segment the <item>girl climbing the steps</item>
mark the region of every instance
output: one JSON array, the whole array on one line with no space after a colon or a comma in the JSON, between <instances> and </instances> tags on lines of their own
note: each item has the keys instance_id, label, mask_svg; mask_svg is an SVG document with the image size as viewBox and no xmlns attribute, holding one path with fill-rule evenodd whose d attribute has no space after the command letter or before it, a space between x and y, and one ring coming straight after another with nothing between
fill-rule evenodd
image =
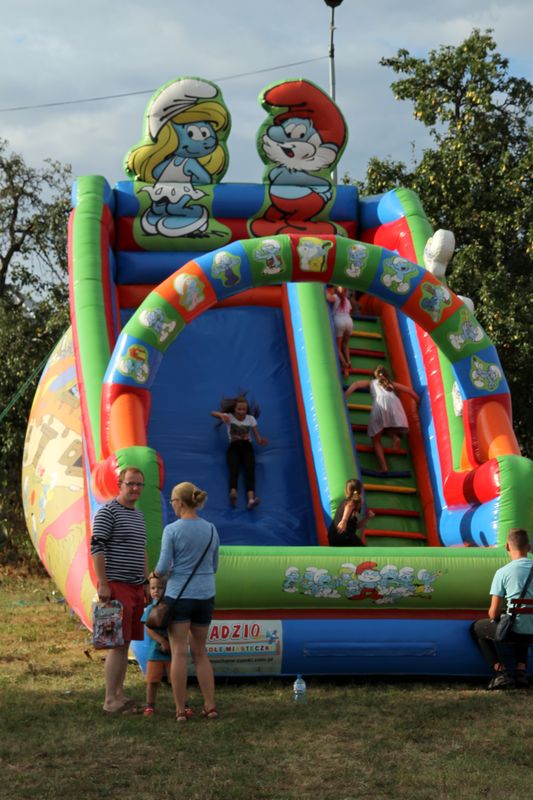
<instances>
[{"instance_id":1,"label":"girl climbing the steps","mask_svg":"<svg viewBox=\"0 0 533 800\"><path fill-rule=\"evenodd\" d=\"M350 359L349 342L353 327L352 312L354 309L354 304L346 288L342 286L329 287L326 294L326 298L332 309L333 321L337 346L342 372L344 377L348 377L350 373Z\"/></svg>"},{"instance_id":2,"label":"girl climbing the steps","mask_svg":"<svg viewBox=\"0 0 533 800\"><path fill-rule=\"evenodd\" d=\"M328 529L328 538L330 546L340 546L345 547L364 546L364 541L357 535L358 531L363 532L367 521L375 516L373 510L368 510L363 514L362 485L358 479L349 479L345 486L345 498L339 505Z\"/></svg>"},{"instance_id":3,"label":"girl climbing the steps","mask_svg":"<svg viewBox=\"0 0 533 800\"><path fill-rule=\"evenodd\" d=\"M394 450L400 450L400 436L408 432L408 422L405 412L398 396L398 392L404 392L413 398L417 404L420 402L419 397L411 388L402 384L392 381L385 367L379 365L374 372L374 380L360 380L352 383L345 393L346 398L355 391L359 389L370 389L372 404L368 425L368 435L372 440L381 473L388 473L388 468L381 439L383 435L391 436Z\"/></svg>"}]
</instances>

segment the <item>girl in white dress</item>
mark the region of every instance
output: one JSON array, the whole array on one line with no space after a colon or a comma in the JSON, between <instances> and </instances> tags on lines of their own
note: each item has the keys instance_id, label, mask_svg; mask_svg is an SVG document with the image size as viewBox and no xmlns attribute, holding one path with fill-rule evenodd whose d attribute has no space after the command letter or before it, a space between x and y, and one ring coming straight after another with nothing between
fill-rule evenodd
<instances>
[{"instance_id":1,"label":"girl in white dress","mask_svg":"<svg viewBox=\"0 0 533 800\"><path fill-rule=\"evenodd\" d=\"M408 423L406 415L397 393L402 391L408 394L419 404L418 394L408 386L392 381L386 369L381 365L374 370L374 381L362 380L352 383L345 393L346 398L356 390L369 388L372 400L372 406L368 426L368 434L372 441L380 470L384 473L389 472L381 440L383 435L391 436L394 449L398 450L400 446L400 436L408 431Z\"/></svg>"}]
</instances>

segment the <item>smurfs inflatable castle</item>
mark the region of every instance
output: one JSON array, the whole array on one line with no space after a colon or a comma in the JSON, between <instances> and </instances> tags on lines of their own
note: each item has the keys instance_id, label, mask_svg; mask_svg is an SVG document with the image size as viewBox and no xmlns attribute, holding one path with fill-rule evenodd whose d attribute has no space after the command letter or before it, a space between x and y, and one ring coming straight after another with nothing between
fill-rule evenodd
<instances>
[{"instance_id":1,"label":"smurfs inflatable castle","mask_svg":"<svg viewBox=\"0 0 533 800\"><path fill-rule=\"evenodd\" d=\"M125 155L126 180L111 188L103 176L83 176L75 182L69 233L71 327L59 342L41 378L29 421L23 467L23 498L29 533L41 560L75 612L88 626L95 584L89 549L92 517L99 506L117 494L117 473L128 464L143 469L146 485L139 505L146 518L150 566L157 561L163 525L172 519L169 501L172 484L189 479L209 491L204 516L217 526L222 542L215 617L209 635L209 652L218 674L402 674L477 675L486 669L469 636L469 624L486 612L491 576L506 560L504 542L509 527L533 528L533 463L521 456L513 430L510 392L495 348L476 319L469 299L457 297L445 281L445 270L454 246L451 232L433 232L415 193L398 188L374 197L359 197L355 186L332 184L331 175L348 140L344 115L321 88L305 80L285 80L267 87L259 98L267 116L257 135L257 150L264 164L263 181L255 184L223 183L230 156L230 115L219 88L209 80L183 76L158 89L147 106L142 137ZM323 285L342 284L361 293L361 313L355 316L350 350L352 380L371 376L377 364L385 364L396 380L413 388L421 398L420 408L403 396L410 429L397 451L384 440L391 473L381 476L366 431L370 402L368 394L353 394L347 406ZM257 481L261 505L252 512L228 507L224 432L209 415L223 396L246 389L261 405L260 426L270 445L258 454ZM366 507L374 512L365 531L366 548L329 548L326 530L352 476L363 481ZM144 646L138 642L135 653L142 665Z\"/></svg>"}]
</instances>

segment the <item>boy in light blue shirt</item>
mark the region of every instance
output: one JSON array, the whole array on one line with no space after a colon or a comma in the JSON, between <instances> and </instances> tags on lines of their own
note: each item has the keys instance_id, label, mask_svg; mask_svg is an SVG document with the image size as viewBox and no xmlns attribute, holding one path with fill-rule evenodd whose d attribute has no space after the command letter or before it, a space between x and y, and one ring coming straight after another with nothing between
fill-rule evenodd
<instances>
[{"instance_id":1,"label":"boy in light blue shirt","mask_svg":"<svg viewBox=\"0 0 533 800\"><path fill-rule=\"evenodd\" d=\"M526 530L515 528L509 531L505 548L509 554L510 562L496 571L490 588L491 600L488 612L488 619L477 620L471 628L472 634L483 655L495 673L488 687L490 689L527 688L527 655L529 646L533 641L533 614L516 614L509 643L513 650L516 663L516 670L514 678L508 674L505 665L500 661L494 637L497 623L507 602L507 614L511 611L511 600L520 597L533 565L533 561L528 558L530 547L529 539ZM533 600L533 579L528 586L525 598Z\"/></svg>"},{"instance_id":2,"label":"boy in light blue shirt","mask_svg":"<svg viewBox=\"0 0 533 800\"><path fill-rule=\"evenodd\" d=\"M170 666L171 658L169 641L165 631L146 627L145 631L148 639L148 647L145 679L146 683L146 705L142 715L148 717L154 715L157 691L167 670ZM148 577L151 602L146 608L141 621L145 623L150 609L164 596L166 582L153 573Z\"/></svg>"}]
</instances>

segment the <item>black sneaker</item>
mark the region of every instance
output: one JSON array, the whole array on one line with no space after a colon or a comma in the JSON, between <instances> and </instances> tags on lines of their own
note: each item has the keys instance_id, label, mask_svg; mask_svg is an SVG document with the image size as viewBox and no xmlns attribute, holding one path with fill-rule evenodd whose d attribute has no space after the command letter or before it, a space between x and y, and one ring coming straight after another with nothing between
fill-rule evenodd
<instances>
[{"instance_id":1,"label":"black sneaker","mask_svg":"<svg viewBox=\"0 0 533 800\"><path fill-rule=\"evenodd\" d=\"M515 682L513 678L505 671L500 671L493 677L488 686L488 690L503 690L510 689L515 687Z\"/></svg>"},{"instance_id":2,"label":"black sneaker","mask_svg":"<svg viewBox=\"0 0 533 800\"><path fill-rule=\"evenodd\" d=\"M518 688L528 688L529 684L527 675L524 670L516 670L515 675L515 686Z\"/></svg>"}]
</instances>

